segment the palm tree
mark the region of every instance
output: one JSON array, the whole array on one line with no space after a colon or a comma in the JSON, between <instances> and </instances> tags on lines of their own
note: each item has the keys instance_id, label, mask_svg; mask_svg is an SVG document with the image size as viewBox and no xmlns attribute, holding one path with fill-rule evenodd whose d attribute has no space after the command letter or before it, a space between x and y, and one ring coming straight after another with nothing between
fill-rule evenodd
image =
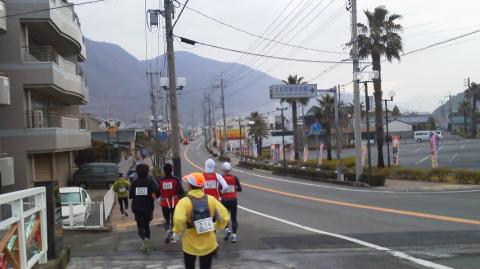
<instances>
[{"instance_id":1,"label":"palm tree","mask_svg":"<svg viewBox=\"0 0 480 269\"><path fill-rule=\"evenodd\" d=\"M477 135L477 100L480 100L480 84L478 84L474 82L472 82L469 86L469 87L465 92L465 96L468 100L468 104L471 118L471 134L474 139ZM471 103L471 108L470 106Z\"/></svg>"},{"instance_id":2,"label":"palm tree","mask_svg":"<svg viewBox=\"0 0 480 269\"><path fill-rule=\"evenodd\" d=\"M471 103L466 100L465 100L461 102L459 106L459 112L463 113L464 121L464 132L466 136L468 135L467 118L468 113L470 104Z\"/></svg>"},{"instance_id":3,"label":"palm tree","mask_svg":"<svg viewBox=\"0 0 480 269\"><path fill-rule=\"evenodd\" d=\"M281 102L286 102L291 105L292 109L292 115L293 133L294 143L295 155L295 159L298 160L299 158L298 145L298 141L297 118L297 103L304 105L308 104L309 98L287 98L285 99L281 99ZM305 84L308 82L304 81L304 77L298 77L298 75L292 75L290 74L287 78L287 80L281 80L286 84Z\"/></svg>"},{"instance_id":4,"label":"palm tree","mask_svg":"<svg viewBox=\"0 0 480 269\"><path fill-rule=\"evenodd\" d=\"M390 62L394 59L400 60L400 54L403 50L402 38L399 33L403 31L403 27L395 22L402 17L397 14L389 14L388 10L381 6L376 8L373 13L367 10L364 12L368 20L368 26L361 23L357 24L359 31L358 39L359 55L360 59L365 59L371 57L373 70L378 71L380 75L378 79L373 79L374 87L375 115L376 134L378 155L378 167L384 167L383 149L384 135L382 115L382 99L381 76L381 58L384 57Z\"/></svg>"},{"instance_id":5,"label":"palm tree","mask_svg":"<svg viewBox=\"0 0 480 269\"><path fill-rule=\"evenodd\" d=\"M268 138L268 126L265 120L259 113L260 112L251 112L250 116L247 119L254 122L250 127L248 134L250 136L252 136L257 146L257 155L261 157L262 144L264 138Z\"/></svg>"},{"instance_id":6,"label":"palm tree","mask_svg":"<svg viewBox=\"0 0 480 269\"><path fill-rule=\"evenodd\" d=\"M308 114L314 115L315 119L321 123L324 127L326 131L327 160L332 160L331 147L331 127L334 115L335 101L334 96L328 95L323 95L321 99L317 99L319 105L313 107L309 109Z\"/></svg>"}]
</instances>

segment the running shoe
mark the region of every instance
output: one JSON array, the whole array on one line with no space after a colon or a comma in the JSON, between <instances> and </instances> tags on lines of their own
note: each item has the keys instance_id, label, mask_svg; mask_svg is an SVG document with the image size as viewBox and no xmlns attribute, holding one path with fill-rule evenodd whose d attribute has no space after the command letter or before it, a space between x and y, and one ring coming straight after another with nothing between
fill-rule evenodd
<instances>
[{"instance_id":1,"label":"running shoe","mask_svg":"<svg viewBox=\"0 0 480 269\"><path fill-rule=\"evenodd\" d=\"M228 241L230 238L232 232L230 232L232 231L228 228L225 229L225 234L224 241Z\"/></svg>"},{"instance_id":2,"label":"running shoe","mask_svg":"<svg viewBox=\"0 0 480 269\"><path fill-rule=\"evenodd\" d=\"M231 241L232 243L236 243L237 241L237 235L236 234L232 234L231 237Z\"/></svg>"}]
</instances>

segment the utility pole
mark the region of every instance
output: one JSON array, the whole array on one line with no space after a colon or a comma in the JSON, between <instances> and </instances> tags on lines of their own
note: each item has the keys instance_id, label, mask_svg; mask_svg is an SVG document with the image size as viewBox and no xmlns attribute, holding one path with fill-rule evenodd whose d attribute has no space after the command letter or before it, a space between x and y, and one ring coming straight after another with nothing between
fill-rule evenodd
<instances>
[{"instance_id":1,"label":"utility pole","mask_svg":"<svg viewBox=\"0 0 480 269\"><path fill-rule=\"evenodd\" d=\"M286 165L285 142L285 126L284 122L285 120L284 115L284 111L288 109L287 107L281 107L276 109L281 111L282 123L282 136L283 160L283 168L286 169Z\"/></svg>"},{"instance_id":2,"label":"utility pole","mask_svg":"<svg viewBox=\"0 0 480 269\"><path fill-rule=\"evenodd\" d=\"M212 139L212 107L210 95L208 95L208 124L209 128L208 129L208 133L209 149L211 149Z\"/></svg>"},{"instance_id":3,"label":"utility pole","mask_svg":"<svg viewBox=\"0 0 480 269\"><path fill-rule=\"evenodd\" d=\"M242 142L242 132L241 117L239 116L239 144L240 158L240 162L244 161L243 160Z\"/></svg>"},{"instance_id":4,"label":"utility pole","mask_svg":"<svg viewBox=\"0 0 480 269\"><path fill-rule=\"evenodd\" d=\"M341 171L339 163L341 157L340 154L341 147L340 140L339 118L339 113L340 97L339 95L340 91L340 87L339 84L337 88L333 87L335 91L334 98L335 96L335 121L336 141L336 164L337 176L337 180L341 180Z\"/></svg>"},{"instance_id":5,"label":"utility pole","mask_svg":"<svg viewBox=\"0 0 480 269\"><path fill-rule=\"evenodd\" d=\"M352 0L351 3L352 7L351 22L351 34L352 50L351 55L353 62L353 75L354 97L354 122L355 144L356 171L356 182L358 182L363 171L361 160L361 145L362 141L361 134L361 121L360 98L359 81L355 75L359 72L358 45L357 20L357 0Z\"/></svg>"},{"instance_id":6,"label":"utility pole","mask_svg":"<svg viewBox=\"0 0 480 269\"><path fill-rule=\"evenodd\" d=\"M227 152L227 128L226 123L225 106L224 87L223 78L223 74L221 73L220 85L221 91L221 101L223 120L223 127L224 131L223 140L223 151L222 155L224 158Z\"/></svg>"},{"instance_id":7,"label":"utility pole","mask_svg":"<svg viewBox=\"0 0 480 269\"><path fill-rule=\"evenodd\" d=\"M173 9L172 5L171 0L164 0L164 6L165 10L164 14L165 20L165 26L167 49L168 74L169 78L169 88L171 125L171 143L173 158L172 157L174 171L174 175L181 177L182 173L181 172L180 145L179 129L178 114L177 105L176 82L176 75L174 54L173 37L172 17Z\"/></svg>"}]
</instances>

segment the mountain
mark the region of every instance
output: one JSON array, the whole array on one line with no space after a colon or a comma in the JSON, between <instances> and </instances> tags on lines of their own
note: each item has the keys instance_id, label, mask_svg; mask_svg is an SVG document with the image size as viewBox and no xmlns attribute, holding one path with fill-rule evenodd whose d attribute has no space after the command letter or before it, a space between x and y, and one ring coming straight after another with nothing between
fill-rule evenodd
<instances>
[{"instance_id":1,"label":"mountain","mask_svg":"<svg viewBox=\"0 0 480 269\"><path fill-rule=\"evenodd\" d=\"M86 39L87 51L88 58L84 67L90 95L90 103L83 107L82 111L106 118L113 117L121 119L127 123L139 122L147 125L150 113L150 100L145 70L147 66L151 67L162 66L164 56L146 61L138 60L118 45ZM264 73L243 65L218 61L202 57L192 53L179 51L175 53L177 77L185 77L188 85L181 91L178 99L180 118L184 125L191 125L192 119L197 123L203 121L202 110L203 93L212 91L212 99L218 107L220 102L220 88L211 89L213 84L220 85L220 73L224 71L226 114L236 115L240 112L244 112L267 109L274 106L274 101L269 101L268 85L279 83L280 81ZM157 107L158 111L165 111L164 100L159 100ZM158 77L154 77L154 84L158 84Z\"/></svg>"},{"instance_id":2,"label":"mountain","mask_svg":"<svg viewBox=\"0 0 480 269\"><path fill-rule=\"evenodd\" d=\"M449 99L448 101L435 109L432 114L436 120L436 121L438 125L439 123L442 128L446 128L448 124L449 121L448 116L451 110L453 113L458 112L460 105L464 100L464 94L462 89L462 92L461 92L456 95L452 95L451 98L451 103Z\"/></svg>"}]
</instances>

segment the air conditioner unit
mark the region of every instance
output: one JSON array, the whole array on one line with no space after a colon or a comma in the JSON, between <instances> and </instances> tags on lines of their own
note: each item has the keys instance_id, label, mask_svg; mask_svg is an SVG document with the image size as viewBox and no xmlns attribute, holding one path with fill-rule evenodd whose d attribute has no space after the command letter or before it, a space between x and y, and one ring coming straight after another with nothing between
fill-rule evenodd
<instances>
[{"instance_id":1,"label":"air conditioner unit","mask_svg":"<svg viewBox=\"0 0 480 269\"><path fill-rule=\"evenodd\" d=\"M14 172L13 157L0 157L0 170L1 186L6 186L15 184L14 183Z\"/></svg>"},{"instance_id":2,"label":"air conditioner unit","mask_svg":"<svg viewBox=\"0 0 480 269\"><path fill-rule=\"evenodd\" d=\"M33 110L33 128L44 128L44 116L43 111L39 110L35 110L34 112Z\"/></svg>"}]
</instances>

